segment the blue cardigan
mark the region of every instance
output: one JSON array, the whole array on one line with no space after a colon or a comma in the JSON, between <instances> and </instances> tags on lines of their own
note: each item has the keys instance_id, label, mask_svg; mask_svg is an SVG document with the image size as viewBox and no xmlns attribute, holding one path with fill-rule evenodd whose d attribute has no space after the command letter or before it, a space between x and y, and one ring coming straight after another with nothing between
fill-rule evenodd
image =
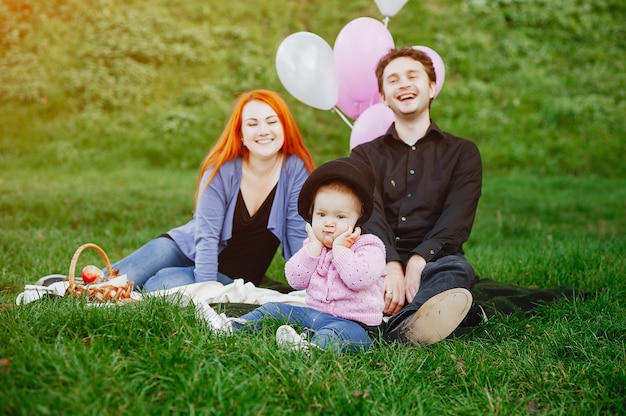
<instances>
[{"instance_id":1,"label":"blue cardigan","mask_svg":"<svg viewBox=\"0 0 626 416\"><path fill-rule=\"evenodd\" d=\"M237 158L224 164L200 196L193 218L185 225L172 229L168 233L186 256L195 262L195 282L214 281L218 270L218 256L225 247L232 234L234 212L242 178L242 158ZM281 171L274 200L270 212L267 228L279 239L285 259L287 260L300 249L307 236L304 221L297 212L297 202L300 190L308 175L305 165L298 156L290 155L286 159ZM201 190L212 171L208 170L202 177ZM250 261L254 259L242 259L242 261Z\"/></svg>"}]
</instances>

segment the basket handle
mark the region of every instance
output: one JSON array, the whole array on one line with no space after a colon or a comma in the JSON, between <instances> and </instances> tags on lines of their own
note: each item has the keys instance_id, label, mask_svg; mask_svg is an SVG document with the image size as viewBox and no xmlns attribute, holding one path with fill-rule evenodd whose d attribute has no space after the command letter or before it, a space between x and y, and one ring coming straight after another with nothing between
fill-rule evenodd
<instances>
[{"instance_id":1,"label":"basket handle","mask_svg":"<svg viewBox=\"0 0 626 416\"><path fill-rule=\"evenodd\" d=\"M69 285L68 290L73 291L76 285L75 282L75 276L76 266L80 255L85 249L89 248L93 249L98 252L105 262L108 276L112 276L112 272L111 265L109 259L104 250L95 244L91 243L87 243L80 246L75 252L71 261L68 275Z\"/></svg>"}]
</instances>

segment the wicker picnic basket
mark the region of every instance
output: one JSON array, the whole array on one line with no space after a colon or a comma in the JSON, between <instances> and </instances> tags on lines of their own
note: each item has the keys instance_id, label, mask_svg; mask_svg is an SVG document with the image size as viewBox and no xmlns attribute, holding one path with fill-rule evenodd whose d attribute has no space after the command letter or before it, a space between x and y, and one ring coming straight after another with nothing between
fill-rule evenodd
<instances>
[{"instance_id":1,"label":"wicker picnic basket","mask_svg":"<svg viewBox=\"0 0 626 416\"><path fill-rule=\"evenodd\" d=\"M116 277L106 253L98 246L92 243L88 243L80 246L74 254L70 264L68 278L69 284L66 293L75 297L86 295L89 301L100 302L115 302L130 298L133 288L133 281L127 281L126 276ZM96 281L94 284L78 284L75 277L77 262L82 252L89 248L94 249L104 259L106 267L108 279L101 282Z\"/></svg>"}]
</instances>

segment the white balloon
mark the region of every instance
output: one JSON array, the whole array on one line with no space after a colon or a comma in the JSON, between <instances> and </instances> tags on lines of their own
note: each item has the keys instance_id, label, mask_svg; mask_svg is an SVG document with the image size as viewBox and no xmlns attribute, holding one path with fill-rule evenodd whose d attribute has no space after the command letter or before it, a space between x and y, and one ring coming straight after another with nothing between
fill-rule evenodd
<instances>
[{"instance_id":1,"label":"white balloon","mask_svg":"<svg viewBox=\"0 0 626 416\"><path fill-rule=\"evenodd\" d=\"M380 11L384 16L391 17L396 15L400 10L409 0L375 0L375 2L378 7Z\"/></svg>"},{"instance_id":2,"label":"white balloon","mask_svg":"<svg viewBox=\"0 0 626 416\"><path fill-rule=\"evenodd\" d=\"M297 99L310 106L318 109L329 110L336 106L339 96L339 86L334 67L333 51L329 44L316 34L309 32L297 32L284 39L279 46L276 56L276 67L279 78L284 87Z\"/></svg>"}]
</instances>

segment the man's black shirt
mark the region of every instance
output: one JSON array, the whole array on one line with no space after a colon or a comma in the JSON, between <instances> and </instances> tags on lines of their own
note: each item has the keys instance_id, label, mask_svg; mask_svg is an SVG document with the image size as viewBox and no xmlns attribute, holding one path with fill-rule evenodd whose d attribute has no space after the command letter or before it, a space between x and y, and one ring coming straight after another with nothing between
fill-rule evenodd
<instances>
[{"instance_id":1,"label":"man's black shirt","mask_svg":"<svg viewBox=\"0 0 626 416\"><path fill-rule=\"evenodd\" d=\"M473 142L444 133L432 122L424 137L411 146L400 140L393 123L386 134L372 141L359 145L352 150L351 155L368 163L373 169L377 178L377 186L374 197L374 210L372 216L363 227L363 231L379 236L385 244L387 252L387 261L401 261L404 265L412 253L419 254L428 262L446 255L463 254L462 244L469 238L481 192L482 180L482 164L478 148Z\"/></svg>"}]
</instances>

